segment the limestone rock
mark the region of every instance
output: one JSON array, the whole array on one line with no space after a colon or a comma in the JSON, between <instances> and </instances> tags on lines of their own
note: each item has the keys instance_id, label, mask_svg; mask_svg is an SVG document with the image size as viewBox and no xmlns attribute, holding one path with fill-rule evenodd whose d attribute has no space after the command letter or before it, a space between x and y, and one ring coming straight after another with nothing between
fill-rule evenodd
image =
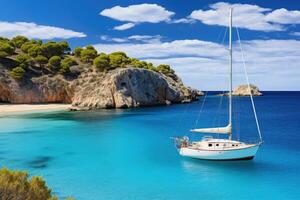
<instances>
[{"instance_id":1,"label":"limestone rock","mask_svg":"<svg viewBox=\"0 0 300 200\"><path fill-rule=\"evenodd\" d=\"M243 85L241 85L235 88L232 93L233 96L250 96L250 94L249 89L247 84ZM262 94L259 90L258 87L252 84L250 84L250 89L252 96L262 96ZM221 95L228 95L228 93L224 93L226 94L218 94Z\"/></svg>"},{"instance_id":2,"label":"limestone rock","mask_svg":"<svg viewBox=\"0 0 300 200\"><path fill-rule=\"evenodd\" d=\"M74 84L79 84L80 86L75 91L72 105L72 109L88 109L111 108L125 108L147 106L161 105L182 102L188 99L190 101L195 100L200 93L198 91L184 86L180 79L176 81L171 78L159 73L144 69L132 68L120 68L104 73L98 73L90 72L82 74Z\"/></svg>"},{"instance_id":3,"label":"limestone rock","mask_svg":"<svg viewBox=\"0 0 300 200\"><path fill-rule=\"evenodd\" d=\"M234 89L232 95L239 96L250 96L250 92L254 96L260 96L263 94L259 91L258 87L252 84L250 84L250 91L249 90L248 85L241 85Z\"/></svg>"},{"instance_id":4,"label":"limestone rock","mask_svg":"<svg viewBox=\"0 0 300 200\"><path fill-rule=\"evenodd\" d=\"M0 102L17 103L72 103L73 89L69 87L69 82L62 77L64 76L58 75L52 77L45 75L46 76L34 77L21 81L17 81L10 77L8 73L0 66Z\"/></svg>"}]
</instances>

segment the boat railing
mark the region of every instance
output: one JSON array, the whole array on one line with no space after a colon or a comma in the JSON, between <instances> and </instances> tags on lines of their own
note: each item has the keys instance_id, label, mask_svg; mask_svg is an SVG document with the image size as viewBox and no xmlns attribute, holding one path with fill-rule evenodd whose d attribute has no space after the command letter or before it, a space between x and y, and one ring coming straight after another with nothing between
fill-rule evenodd
<instances>
[{"instance_id":1,"label":"boat railing","mask_svg":"<svg viewBox=\"0 0 300 200\"><path fill-rule=\"evenodd\" d=\"M202 140L207 141L213 139L213 137L211 136L206 136L208 135L204 136L203 135Z\"/></svg>"}]
</instances>

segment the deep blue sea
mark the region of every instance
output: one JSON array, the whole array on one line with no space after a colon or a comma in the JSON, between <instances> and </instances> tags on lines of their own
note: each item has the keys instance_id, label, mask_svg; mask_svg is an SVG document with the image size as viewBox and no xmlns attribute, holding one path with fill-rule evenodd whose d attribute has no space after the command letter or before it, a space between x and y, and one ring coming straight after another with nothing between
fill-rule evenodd
<instances>
[{"instance_id":1,"label":"deep blue sea","mask_svg":"<svg viewBox=\"0 0 300 200\"><path fill-rule=\"evenodd\" d=\"M196 127L204 127L220 125L226 125L227 115L227 97L208 95L201 110L204 98L202 97L198 102L160 107L120 110L106 110L94 112L55 112L28 114L0 117L0 166L6 166L12 169L28 170L30 174L43 176L55 194L61 198L72 196L78 200L152 200L156 200L243 199L300 199L300 92L265 92L263 97L254 97L264 142L254 160L222 162L197 160L180 157L170 137L187 135L192 139L200 139L202 135L195 133L189 133L189 129ZM249 98L241 97L234 97L234 127L235 139L246 141L252 141L259 140Z\"/></svg>"}]
</instances>

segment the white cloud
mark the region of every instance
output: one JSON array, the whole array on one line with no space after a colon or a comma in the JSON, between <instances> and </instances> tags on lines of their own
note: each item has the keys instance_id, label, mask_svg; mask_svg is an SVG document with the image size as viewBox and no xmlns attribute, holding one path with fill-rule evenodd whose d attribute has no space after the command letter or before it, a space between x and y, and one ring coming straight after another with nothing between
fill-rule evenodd
<instances>
[{"instance_id":1,"label":"white cloud","mask_svg":"<svg viewBox=\"0 0 300 200\"><path fill-rule=\"evenodd\" d=\"M106 41L119 43L130 42L147 43L157 43L161 42L162 36L158 35L134 35L126 37L119 38L107 36L108 35L103 35L99 37L102 39L100 40Z\"/></svg>"},{"instance_id":2,"label":"white cloud","mask_svg":"<svg viewBox=\"0 0 300 200\"><path fill-rule=\"evenodd\" d=\"M151 4L143 3L145 4L131 5L127 7L116 6L109 9L104 9L104 10L100 12L100 15L104 16L120 21L127 22L131 22L114 28L116 30L125 30L133 27L135 24L147 22L150 23L157 23L165 21L165 22L170 21L171 16L175 14L175 13L167 10L163 7L159 5L155 4Z\"/></svg>"},{"instance_id":3,"label":"white cloud","mask_svg":"<svg viewBox=\"0 0 300 200\"><path fill-rule=\"evenodd\" d=\"M160 35L153 35L155 36L151 35L133 35L128 37L129 40L133 40L146 43L157 43L161 42L162 36Z\"/></svg>"},{"instance_id":4,"label":"white cloud","mask_svg":"<svg viewBox=\"0 0 300 200\"><path fill-rule=\"evenodd\" d=\"M300 11L294 10L296 11L289 11L286 9L283 8L275 10L270 13L266 15L266 20L271 22L283 24L300 24Z\"/></svg>"},{"instance_id":5,"label":"white cloud","mask_svg":"<svg viewBox=\"0 0 300 200\"><path fill-rule=\"evenodd\" d=\"M290 35L296 36L300 36L300 32L291 32Z\"/></svg>"},{"instance_id":6,"label":"white cloud","mask_svg":"<svg viewBox=\"0 0 300 200\"><path fill-rule=\"evenodd\" d=\"M116 26L112 29L117 30L126 30L131 28L135 26L135 24L133 23L125 23L125 24L118 26Z\"/></svg>"},{"instance_id":7,"label":"white cloud","mask_svg":"<svg viewBox=\"0 0 300 200\"><path fill-rule=\"evenodd\" d=\"M211 25L215 25L228 26L229 7L233 7L233 24L238 27L247 29L251 30L266 31L281 31L285 30L284 24L300 24L300 11L290 11L283 9L272 10L268 8L263 8L256 5L244 4L231 4L223 2L219 2L211 5L209 10L197 10L193 11L189 17L200 21L205 24Z\"/></svg>"},{"instance_id":8,"label":"white cloud","mask_svg":"<svg viewBox=\"0 0 300 200\"><path fill-rule=\"evenodd\" d=\"M228 52L225 46L212 42L197 40L175 40L171 42L149 43L138 44L134 43L108 44L98 44L94 45L98 51L108 53L116 51L124 51L130 56L146 60L152 62L157 65L163 63L170 64L183 79L185 83L203 90L207 90L226 89L227 84L228 62ZM263 89L292 90L300 90L300 72L298 62L300 55L300 40L252 40L250 41L243 41L244 52L250 79L250 81L258 85ZM242 75L242 70L241 55L237 51L237 46L235 43L234 48L234 56L235 84L245 83L245 79Z\"/></svg>"},{"instance_id":9,"label":"white cloud","mask_svg":"<svg viewBox=\"0 0 300 200\"><path fill-rule=\"evenodd\" d=\"M169 11L162 7L156 4L148 4L144 3L146 4L132 5L131 5L127 7L116 6L112 8L103 10L100 14L107 17L121 21L125 21L138 23L143 22L156 23L170 20L170 17L175 13L170 11Z\"/></svg>"},{"instance_id":10,"label":"white cloud","mask_svg":"<svg viewBox=\"0 0 300 200\"><path fill-rule=\"evenodd\" d=\"M197 21L195 19L189 18L183 18L179 19L175 19L170 21L169 23L173 23L178 24L179 23L183 23L187 24L188 23L194 23Z\"/></svg>"},{"instance_id":11,"label":"white cloud","mask_svg":"<svg viewBox=\"0 0 300 200\"><path fill-rule=\"evenodd\" d=\"M127 38L123 38L111 37L107 35L101 35L100 38L101 40L111 42L121 43L128 42L128 39Z\"/></svg>"},{"instance_id":12,"label":"white cloud","mask_svg":"<svg viewBox=\"0 0 300 200\"><path fill-rule=\"evenodd\" d=\"M81 32L76 32L72 30L57 27L41 25L38 25L34 23L20 22L10 22L0 21L0 36L11 38L17 35L21 35L25 36L29 38L43 39L47 39L60 38L65 39L79 37L86 37L86 34L85 34Z\"/></svg>"}]
</instances>

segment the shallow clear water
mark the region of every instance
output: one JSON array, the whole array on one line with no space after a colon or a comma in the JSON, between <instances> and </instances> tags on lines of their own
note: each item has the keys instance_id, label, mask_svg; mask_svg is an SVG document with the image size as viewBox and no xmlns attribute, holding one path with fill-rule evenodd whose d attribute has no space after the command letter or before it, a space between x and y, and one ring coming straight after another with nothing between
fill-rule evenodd
<instances>
[{"instance_id":1,"label":"shallow clear water","mask_svg":"<svg viewBox=\"0 0 300 200\"><path fill-rule=\"evenodd\" d=\"M127 110L111 110L95 112L61 112L38 114L30 114L0 118L0 165L15 169L21 169L28 170L31 174L43 176L56 195L62 198L66 196L72 196L79 200L118 199L190 199L299 199L300 167L300 93L292 92L269 93L255 99L264 139L264 143L253 161L244 161L220 162L195 160L180 157L177 152L170 137L187 134L193 140L201 137L196 134L190 134L188 130L194 127L198 120L198 127L206 127L212 125L225 125L227 105L227 101L225 97L208 96L203 109L199 116L203 98L198 102L190 104ZM235 98L239 103L234 104L235 108L239 108L239 113L235 112L235 137L245 140L252 141L258 138L253 116L251 112L249 98ZM222 109L218 109L222 98Z\"/></svg>"}]
</instances>

